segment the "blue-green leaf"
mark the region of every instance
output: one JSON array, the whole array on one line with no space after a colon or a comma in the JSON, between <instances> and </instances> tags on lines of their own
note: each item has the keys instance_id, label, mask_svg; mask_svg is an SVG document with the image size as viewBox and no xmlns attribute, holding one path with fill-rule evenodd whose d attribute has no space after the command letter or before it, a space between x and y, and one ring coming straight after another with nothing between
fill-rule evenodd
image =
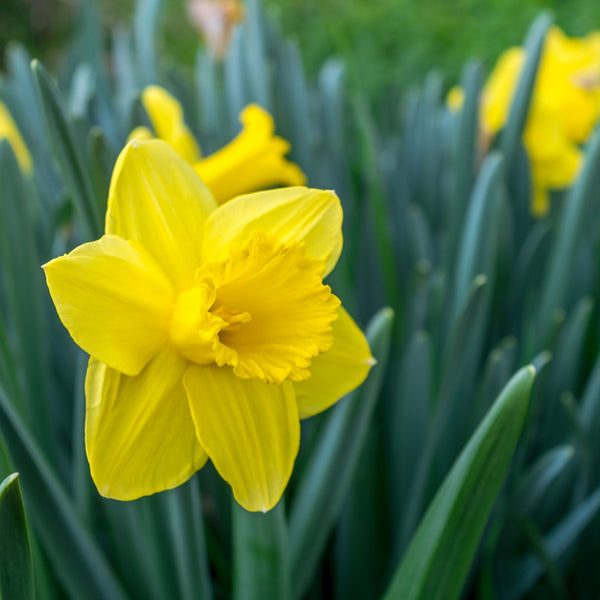
<instances>
[{"instance_id":1,"label":"blue-green leaf","mask_svg":"<svg viewBox=\"0 0 600 600\"><path fill-rule=\"evenodd\" d=\"M467 575L487 521L511 461L528 410L530 390L535 376L534 368L529 366L522 369L511 379L470 440L435 496L394 576L385 596L385 600L452 600L458 597Z\"/></svg>"},{"instance_id":2,"label":"blue-green leaf","mask_svg":"<svg viewBox=\"0 0 600 600\"><path fill-rule=\"evenodd\" d=\"M0 483L0 597L10 600L34 600L32 558L22 498L19 486L18 473L14 473Z\"/></svg>"},{"instance_id":3,"label":"blue-green leaf","mask_svg":"<svg viewBox=\"0 0 600 600\"><path fill-rule=\"evenodd\" d=\"M354 474L381 387L388 355L393 316L393 312L389 308L382 310L374 316L367 329L367 335L373 355L379 361L363 386L350 394L332 409L323 425L302 478L299 482L290 512L289 523L293 598L301 598L312 578L332 528L340 512Z\"/></svg>"},{"instance_id":4,"label":"blue-green leaf","mask_svg":"<svg viewBox=\"0 0 600 600\"><path fill-rule=\"evenodd\" d=\"M291 596L288 534L283 501L279 502L272 510L264 514L248 512L234 501L233 506L234 562L234 597L238 600L290 600Z\"/></svg>"},{"instance_id":5,"label":"blue-green leaf","mask_svg":"<svg viewBox=\"0 0 600 600\"><path fill-rule=\"evenodd\" d=\"M498 596L504 600L516 600L523 597L531 587L545 571L544 560L558 560L562 555L578 537L600 508L600 489L598 489L576 507L548 534L544 537L541 544L544 551L544 559L532 554L527 555L513 572L508 581L507 589Z\"/></svg>"},{"instance_id":6,"label":"blue-green leaf","mask_svg":"<svg viewBox=\"0 0 600 600\"><path fill-rule=\"evenodd\" d=\"M16 466L22 474L24 493L35 529L47 551L57 576L74 598L85 598L91 600L125 600L126 596L96 543L82 527L75 516L75 510L65 491L11 405L8 399L0 388L0 430Z\"/></svg>"},{"instance_id":7,"label":"blue-green leaf","mask_svg":"<svg viewBox=\"0 0 600 600\"><path fill-rule=\"evenodd\" d=\"M66 184L71 192L78 215L83 236L87 239L94 239L100 236L103 230L102 219L95 199L92 185L84 163L82 149L78 147L72 123L67 118L57 89L41 63L34 59L31 66L37 85L42 105L44 109L52 143Z\"/></svg>"}]
</instances>

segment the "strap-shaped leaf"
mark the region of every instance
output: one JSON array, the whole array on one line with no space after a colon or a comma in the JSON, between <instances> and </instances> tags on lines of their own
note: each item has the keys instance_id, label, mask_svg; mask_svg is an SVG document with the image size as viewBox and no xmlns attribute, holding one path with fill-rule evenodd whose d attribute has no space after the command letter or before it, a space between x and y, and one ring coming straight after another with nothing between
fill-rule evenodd
<instances>
[{"instance_id":1,"label":"strap-shaped leaf","mask_svg":"<svg viewBox=\"0 0 600 600\"><path fill-rule=\"evenodd\" d=\"M521 513L529 513L535 510L538 503L542 501L549 487L564 470L567 465L571 460L574 454L574 450L572 446L565 444L551 449L542 455L528 471L522 480L514 495L513 502L516 509Z\"/></svg>"},{"instance_id":2,"label":"strap-shaped leaf","mask_svg":"<svg viewBox=\"0 0 600 600\"><path fill-rule=\"evenodd\" d=\"M541 576L545 572L546 568L544 561L556 561L573 543L600 509L600 489L597 489L584 501L575 508L557 525L543 539L541 544L544 554L543 558L530 553L522 560L506 582L506 588L497 596L503 600L516 600L522 598Z\"/></svg>"},{"instance_id":3,"label":"strap-shaped leaf","mask_svg":"<svg viewBox=\"0 0 600 600\"><path fill-rule=\"evenodd\" d=\"M384 600L453 600L459 596L484 528L511 461L528 410L530 390L535 376L534 368L529 366L522 369L511 379L466 446L434 498L391 582Z\"/></svg>"},{"instance_id":4,"label":"strap-shaped leaf","mask_svg":"<svg viewBox=\"0 0 600 600\"><path fill-rule=\"evenodd\" d=\"M30 600L34 599L32 560L23 503L19 486L18 473L13 473L0 483L0 597L8 599Z\"/></svg>"},{"instance_id":5,"label":"strap-shaped leaf","mask_svg":"<svg viewBox=\"0 0 600 600\"><path fill-rule=\"evenodd\" d=\"M388 308L376 313L367 329L367 336L372 352L378 363L363 386L350 394L330 411L327 421L323 425L302 478L299 482L289 518L289 531L292 577L292 587L295 598L301 598L312 578L332 528L340 512L355 471L379 393L388 356L393 316L393 312Z\"/></svg>"},{"instance_id":6,"label":"strap-shaped leaf","mask_svg":"<svg viewBox=\"0 0 600 600\"><path fill-rule=\"evenodd\" d=\"M162 0L138 0L135 7L134 22L134 40L137 53L137 59L139 70L138 74L141 87L148 85L157 83L157 55L156 41L158 37L159 22L163 4Z\"/></svg>"},{"instance_id":7,"label":"strap-shaped leaf","mask_svg":"<svg viewBox=\"0 0 600 600\"><path fill-rule=\"evenodd\" d=\"M92 185L84 162L82 149L78 146L74 130L71 122L66 116L58 90L41 63L34 59L31 66L37 85L40 98L45 114L52 142L63 176L71 194L79 217L83 236L87 239L93 239L99 237L103 230L103 224L94 195Z\"/></svg>"},{"instance_id":8,"label":"strap-shaped leaf","mask_svg":"<svg viewBox=\"0 0 600 600\"><path fill-rule=\"evenodd\" d=\"M288 534L283 500L279 502L272 510L264 514L248 512L234 501L233 506L234 562L234 597L238 600L290 600L291 596Z\"/></svg>"},{"instance_id":9,"label":"strap-shaped leaf","mask_svg":"<svg viewBox=\"0 0 600 600\"><path fill-rule=\"evenodd\" d=\"M582 229L585 223L584 215L590 202L595 201L597 189L596 184L600 167L600 130L597 130L586 147L586 155L582 170L576 182L570 190L564 204L564 208L558 222L558 230L548 262L548 266L541 296L541 305L539 313L539 332L546 336L542 341L547 342L549 321L554 310L560 308L567 308L565 304L570 290L571 271L575 255L581 241Z\"/></svg>"},{"instance_id":10,"label":"strap-shaped leaf","mask_svg":"<svg viewBox=\"0 0 600 600\"><path fill-rule=\"evenodd\" d=\"M478 275L472 283L470 293L460 314L453 324L453 330L445 353L443 370L435 415L429 427L421 450L415 460L414 476L410 486L406 492L407 496L401 518L402 526L399 535L399 547L404 546L416 527L424 506L427 482L430 476L430 471L440 444L444 439L443 435L453 418L454 399L470 365L472 356L476 351L482 332L484 311L486 310L486 298L487 280L484 275Z\"/></svg>"},{"instance_id":11,"label":"strap-shaped leaf","mask_svg":"<svg viewBox=\"0 0 600 600\"><path fill-rule=\"evenodd\" d=\"M33 523L42 542L48 551L48 556L58 577L72 597L93 600L125 600L126 596L119 583L94 541L76 519L73 506L63 488L1 389L0 390L0 431L15 463L23 475L24 490Z\"/></svg>"},{"instance_id":12,"label":"strap-shaped leaf","mask_svg":"<svg viewBox=\"0 0 600 600\"><path fill-rule=\"evenodd\" d=\"M471 283L477 274L484 274L490 279L492 258L496 249L495 239L498 228L498 214L501 196L499 185L502 166L502 157L497 153L490 153L483 165L472 193L465 217L460 246L457 257L456 278L454 300L454 312L456 316L462 310L470 289Z\"/></svg>"},{"instance_id":13,"label":"strap-shaped leaf","mask_svg":"<svg viewBox=\"0 0 600 600\"><path fill-rule=\"evenodd\" d=\"M521 139L527 118L540 61L547 31L551 24L552 20L549 14L543 13L532 24L527 34L524 44L526 59L511 105L507 122L502 135L501 150L505 160L506 173L509 178L513 175L521 143Z\"/></svg>"}]
</instances>

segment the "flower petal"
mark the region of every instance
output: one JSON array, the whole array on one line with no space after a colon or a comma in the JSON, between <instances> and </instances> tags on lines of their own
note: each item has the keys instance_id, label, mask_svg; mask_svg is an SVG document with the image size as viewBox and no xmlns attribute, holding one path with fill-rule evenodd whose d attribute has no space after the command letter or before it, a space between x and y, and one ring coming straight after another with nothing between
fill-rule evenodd
<instances>
[{"instance_id":1,"label":"flower petal","mask_svg":"<svg viewBox=\"0 0 600 600\"><path fill-rule=\"evenodd\" d=\"M32 160L28 149L24 142L22 137L10 113L4 104L0 101L0 140L7 139L11 146L19 164L22 170L29 174L32 172Z\"/></svg>"},{"instance_id":2,"label":"flower petal","mask_svg":"<svg viewBox=\"0 0 600 600\"><path fill-rule=\"evenodd\" d=\"M139 245L108 234L97 241L81 245L68 255L53 260L44 266L48 287L60 318L77 344L91 355L120 371L129 375L136 375L160 349L167 340L169 320L174 302L174 293L171 283L153 259Z\"/></svg>"},{"instance_id":3,"label":"flower petal","mask_svg":"<svg viewBox=\"0 0 600 600\"><path fill-rule=\"evenodd\" d=\"M204 260L218 260L232 241L243 243L253 231L261 231L282 242L305 242L307 257L322 259L326 265L326 274L332 270L338 260L342 247L342 210L339 199L334 192L300 187L290 187L240 196L222 205L207 218L204 248Z\"/></svg>"},{"instance_id":4,"label":"flower petal","mask_svg":"<svg viewBox=\"0 0 600 600\"><path fill-rule=\"evenodd\" d=\"M128 377L93 359L89 362L86 380L86 396L87 406L85 432L87 454L93 479L102 496L123 500L129 500L175 487L184 482L203 466L207 458L196 436L182 380L188 363L172 350L164 350L154 358L137 377Z\"/></svg>"},{"instance_id":5,"label":"flower petal","mask_svg":"<svg viewBox=\"0 0 600 600\"><path fill-rule=\"evenodd\" d=\"M288 382L278 385L271 385L255 380L243 380L235 376L229 367L191 366L185 374L184 383L199 440L221 476L230 483L236 501L249 511L268 511L278 502L288 482L299 447L300 431L298 415L292 384Z\"/></svg>"},{"instance_id":6,"label":"flower petal","mask_svg":"<svg viewBox=\"0 0 600 600\"><path fill-rule=\"evenodd\" d=\"M311 377L304 381L293 384L295 388L300 418L305 418L321 412L332 405L340 398L360 385L365 379L370 369L375 363L364 335L343 307L338 307L338 319L332 323L333 333L333 346L329 351L314 358L311 364Z\"/></svg>"},{"instance_id":7,"label":"flower petal","mask_svg":"<svg viewBox=\"0 0 600 600\"><path fill-rule=\"evenodd\" d=\"M145 88L142 94L142 102L146 111L159 138L169 143L186 162L193 163L200 159L201 154L195 138L184 123L183 110L176 98L159 86L152 85Z\"/></svg>"},{"instance_id":8,"label":"flower petal","mask_svg":"<svg viewBox=\"0 0 600 600\"><path fill-rule=\"evenodd\" d=\"M106 232L137 242L149 252L173 281L179 292L192 286L194 271L199 266L202 235L205 219L217 207L209 191L189 165L166 143L158 140L144 141L134 140L127 145L117 160L111 182L106 220Z\"/></svg>"},{"instance_id":9,"label":"flower petal","mask_svg":"<svg viewBox=\"0 0 600 600\"><path fill-rule=\"evenodd\" d=\"M285 159L284 155L290 150L290 144L282 138L274 135L275 124L270 114L258 105L250 104L241 112L240 119L243 125L243 131L231 142L213 154L198 161L195 165L195 170L211 190L219 205L241 194L262 190L278 185L305 185L306 178L298 165Z\"/></svg>"}]
</instances>

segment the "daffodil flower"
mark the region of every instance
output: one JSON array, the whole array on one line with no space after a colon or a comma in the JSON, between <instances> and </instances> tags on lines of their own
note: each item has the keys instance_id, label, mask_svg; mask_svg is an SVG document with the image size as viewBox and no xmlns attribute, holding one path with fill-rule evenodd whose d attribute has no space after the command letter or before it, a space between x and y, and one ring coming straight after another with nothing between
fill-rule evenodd
<instances>
[{"instance_id":1,"label":"daffodil flower","mask_svg":"<svg viewBox=\"0 0 600 600\"><path fill-rule=\"evenodd\" d=\"M87 405L85 431L86 448L93 478L101 495L126 501L181 485L210 459L222 477L230 483L236 500L247 509L267 511L275 505L285 490L299 446L300 420L324 410L364 380L373 362L365 337L322 279L332 270L342 250L342 209L334 192L294 187L240 196L219 207L195 171L166 143L155 140L130 142L117 160L110 188L104 236L44 265L48 286L60 318L76 342L90 355L85 387Z\"/></svg>"},{"instance_id":2,"label":"daffodil flower","mask_svg":"<svg viewBox=\"0 0 600 600\"><path fill-rule=\"evenodd\" d=\"M18 161L19 165L24 172L29 174L32 170L32 163L30 154L12 117L6 106L0 101L0 140L6 139L9 143Z\"/></svg>"},{"instance_id":3,"label":"daffodil flower","mask_svg":"<svg viewBox=\"0 0 600 600\"><path fill-rule=\"evenodd\" d=\"M277 185L299 186L305 184L306 179L300 167L284 158L290 149L289 142L274 134L274 123L270 114L256 104L249 105L242 111L240 118L243 128L239 135L227 145L213 154L203 158L200 148L184 122L182 108L178 101L160 86L147 86L142 93L142 101L157 137L169 143L183 159L192 165L211 191L217 203L221 204L241 194L265 189ZM148 140L156 136L147 127L138 127L130 134L129 139Z\"/></svg>"},{"instance_id":4,"label":"daffodil flower","mask_svg":"<svg viewBox=\"0 0 600 600\"><path fill-rule=\"evenodd\" d=\"M547 35L537 75L523 138L531 163L532 185L531 213L537 217L542 217L550 210L549 194L551 190L566 188L572 184L581 169L582 155L580 144L587 139L600 115L600 32L594 32L583 38L569 38L557 27L552 27ZM515 47L507 50L498 60L482 92L480 116L482 135L485 147L506 123L512 101L525 60L524 48ZM453 110L459 110L463 101L461 88L453 88L447 98L448 106Z\"/></svg>"}]
</instances>

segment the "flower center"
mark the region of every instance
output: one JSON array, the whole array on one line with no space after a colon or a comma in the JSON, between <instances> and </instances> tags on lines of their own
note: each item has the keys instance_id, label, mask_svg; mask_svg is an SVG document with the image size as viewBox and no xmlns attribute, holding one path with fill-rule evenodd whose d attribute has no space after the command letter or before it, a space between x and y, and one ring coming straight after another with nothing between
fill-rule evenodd
<instances>
[{"instance_id":1,"label":"flower center","mask_svg":"<svg viewBox=\"0 0 600 600\"><path fill-rule=\"evenodd\" d=\"M231 245L224 260L203 266L196 272L196 286L180 294L176 302L171 321L170 334L172 342L185 357L198 364L230 365L237 376L244 378L257 378L269 383L280 383L285 380L302 381L310 377L310 365L313 357L328 350L333 345L331 324L337 317L337 308L340 302L322 282L324 261L306 258L304 244L294 242L285 244L269 239L264 233L254 232L245 243Z\"/></svg>"}]
</instances>

